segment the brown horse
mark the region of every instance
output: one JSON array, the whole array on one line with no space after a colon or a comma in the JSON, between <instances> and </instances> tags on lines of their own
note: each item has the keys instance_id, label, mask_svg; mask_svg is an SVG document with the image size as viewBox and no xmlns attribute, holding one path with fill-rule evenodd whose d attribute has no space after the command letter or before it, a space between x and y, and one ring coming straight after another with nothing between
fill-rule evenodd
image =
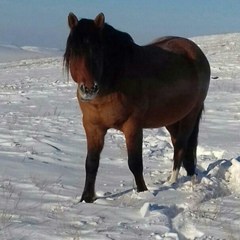
<instances>
[{"instance_id":1,"label":"brown horse","mask_svg":"<svg viewBox=\"0 0 240 240\"><path fill-rule=\"evenodd\" d=\"M174 161L172 174L170 178L171 183L176 182L181 164L186 169L187 175L191 176L195 175L197 142L199 127L199 123L209 85L210 75L210 66L205 56L198 46L190 40L178 37L167 37L161 38L146 46L138 46L128 34L119 31L105 23L104 15L100 13L94 20L84 19L78 20L74 14L70 13L68 17L68 24L70 28L70 32L67 42L64 58L65 65L77 85L77 97L83 116L83 124L87 139L86 179L81 201L92 202L96 199L95 192L95 182L99 163L100 155L104 145L104 138L108 128L114 128L123 132L125 136L128 155L128 165L134 176L138 192L147 190L143 176L142 150L143 128L157 128L165 126L170 133L174 151Z\"/></svg>"}]
</instances>

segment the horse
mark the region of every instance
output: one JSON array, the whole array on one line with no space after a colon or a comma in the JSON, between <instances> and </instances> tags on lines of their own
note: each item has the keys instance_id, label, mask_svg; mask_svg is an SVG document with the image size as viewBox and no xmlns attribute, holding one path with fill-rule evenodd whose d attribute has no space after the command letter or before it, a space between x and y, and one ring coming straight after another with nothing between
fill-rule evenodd
<instances>
[{"instance_id":1,"label":"horse","mask_svg":"<svg viewBox=\"0 0 240 240\"><path fill-rule=\"evenodd\" d=\"M170 135L174 151L172 172L169 180L171 184L177 181L179 171L182 165L185 169L188 176L194 177L197 162L196 153L198 142L199 124L204 106L204 101L207 95L210 79L210 65L202 50L193 42L185 38L170 36L160 38L145 46L138 46L129 34L118 30L105 22L105 17L103 13L98 14L95 19L79 19L72 13L68 14L68 25L70 30L63 59L66 70L77 84L77 98L82 114L82 122L85 130L87 142L87 155L85 164L86 176L84 189L80 200L89 203L94 202L97 198L95 191L95 184L101 152L104 146L104 138L108 129L112 128L122 131L125 137L128 159L128 166L134 177L138 193L147 190L143 175L142 145L144 128L155 128L166 127Z\"/></svg>"}]
</instances>

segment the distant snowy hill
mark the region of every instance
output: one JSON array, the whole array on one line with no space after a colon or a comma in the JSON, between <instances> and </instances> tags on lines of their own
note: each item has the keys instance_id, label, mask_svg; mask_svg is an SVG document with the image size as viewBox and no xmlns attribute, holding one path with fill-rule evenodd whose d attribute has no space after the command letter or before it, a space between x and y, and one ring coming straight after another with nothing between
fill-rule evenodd
<instances>
[{"instance_id":1,"label":"distant snowy hill","mask_svg":"<svg viewBox=\"0 0 240 240\"><path fill-rule=\"evenodd\" d=\"M18 47L9 45L0 45L0 63L3 63L13 61L17 61L27 59L33 59L40 58L57 56L61 56L62 54L61 50L55 49L42 48L26 46L22 47Z\"/></svg>"},{"instance_id":2,"label":"distant snowy hill","mask_svg":"<svg viewBox=\"0 0 240 240\"><path fill-rule=\"evenodd\" d=\"M240 87L240 33L192 38L200 46L210 61L212 73L209 92L205 104L205 109L200 126L198 154L198 172L197 183L193 184L186 175L185 170L181 169L179 182L171 186L167 181L171 171L173 151L169 135L165 129L144 129L143 151L144 165L144 175L149 191L142 193L135 192L133 178L128 168L124 136L121 132L113 130L108 131L102 156L96 186L97 193L100 198L93 204L79 203L85 177L86 139L81 120L81 116L76 97L76 84L64 75L62 64L62 53L56 50L42 49L31 47L0 46L0 221L0 240L9 240L147 240L240 240Z\"/></svg>"}]
</instances>

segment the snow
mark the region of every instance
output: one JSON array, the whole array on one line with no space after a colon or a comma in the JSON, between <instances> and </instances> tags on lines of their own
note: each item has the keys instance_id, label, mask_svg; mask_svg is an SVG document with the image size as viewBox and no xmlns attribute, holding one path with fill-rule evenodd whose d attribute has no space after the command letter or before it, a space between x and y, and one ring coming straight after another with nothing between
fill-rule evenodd
<instances>
[{"instance_id":1,"label":"snow","mask_svg":"<svg viewBox=\"0 0 240 240\"><path fill-rule=\"evenodd\" d=\"M10 45L0 45L0 54L1 52L0 59L0 63L3 63L15 61L30 59L34 59L54 56L61 56L62 54L61 50L55 49L43 48L28 46L19 47Z\"/></svg>"},{"instance_id":2,"label":"snow","mask_svg":"<svg viewBox=\"0 0 240 240\"><path fill-rule=\"evenodd\" d=\"M186 176L185 170L181 169L178 183L173 185L166 183L171 171L173 149L166 129L149 129L144 131L143 151L144 165L144 175L149 191L141 193L135 191L133 177L127 166L125 143L123 135L119 131L109 130L108 132L97 179L96 188L99 198L94 204L79 203L85 178L84 164L86 153L86 140L81 121L81 116L76 97L76 87L73 81L65 76L62 66L62 58L57 50L44 49L29 47L0 46L0 163L0 239L59 240L63 239L72 240L109 240L128 239L148 240L162 239L167 240L188 239L205 240L240 239L240 132L240 33L194 38L206 54L210 62L212 70L211 83L200 128L198 155L198 177L194 181Z\"/></svg>"}]
</instances>

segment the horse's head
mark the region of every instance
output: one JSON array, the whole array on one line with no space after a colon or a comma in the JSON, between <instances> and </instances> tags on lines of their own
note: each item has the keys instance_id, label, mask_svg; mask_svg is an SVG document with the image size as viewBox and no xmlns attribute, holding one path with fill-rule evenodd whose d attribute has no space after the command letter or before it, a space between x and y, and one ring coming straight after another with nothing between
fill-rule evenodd
<instances>
[{"instance_id":1,"label":"horse's head","mask_svg":"<svg viewBox=\"0 0 240 240\"><path fill-rule=\"evenodd\" d=\"M102 74L103 64L103 50L102 46L101 33L105 23L105 19L103 14L101 13L93 20L81 19L79 22L77 18L73 13L70 13L68 17L68 24L70 29L70 33L67 42L66 51L64 57L65 64L73 79L78 85L78 90L80 94L82 101L91 101L97 94L99 90L99 82L101 78Z\"/></svg>"}]
</instances>

